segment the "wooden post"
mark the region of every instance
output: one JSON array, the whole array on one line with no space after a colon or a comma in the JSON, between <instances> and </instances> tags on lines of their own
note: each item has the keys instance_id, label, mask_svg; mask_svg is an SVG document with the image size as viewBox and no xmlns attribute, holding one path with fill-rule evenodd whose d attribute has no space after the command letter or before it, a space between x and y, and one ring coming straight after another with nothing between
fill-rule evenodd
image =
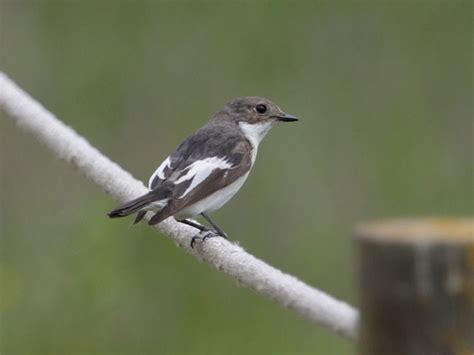
<instances>
[{"instance_id":1,"label":"wooden post","mask_svg":"<svg viewBox=\"0 0 474 355\"><path fill-rule=\"evenodd\" d=\"M359 301L361 312L361 325L359 333L358 355L474 355L474 219L408 219L371 223L358 227L355 236L358 273Z\"/></svg>"}]
</instances>

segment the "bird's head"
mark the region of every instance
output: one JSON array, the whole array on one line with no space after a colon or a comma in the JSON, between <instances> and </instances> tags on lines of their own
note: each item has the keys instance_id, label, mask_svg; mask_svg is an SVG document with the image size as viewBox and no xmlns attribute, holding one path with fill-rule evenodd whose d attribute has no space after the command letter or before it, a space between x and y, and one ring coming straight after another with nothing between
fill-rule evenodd
<instances>
[{"instance_id":1,"label":"bird's head","mask_svg":"<svg viewBox=\"0 0 474 355\"><path fill-rule=\"evenodd\" d=\"M225 111L232 116L233 120L237 122L244 122L250 124L255 124L273 122L291 122L299 120L294 116L290 115L281 110L276 104L266 98L260 97L247 96L235 99L226 105Z\"/></svg>"},{"instance_id":2,"label":"bird's head","mask_svg":"<svg viewBox=\"0 0 474 355\"><path fill-rule=\"evenodd\" d=\"M266 98L250 96L236 98L228 104L214 116L214 120L218 122L228 122L237 125L241 130L249 139L256 146L266 134L276 123L283 122L290 122L299 121L296 117L286 113L279 108L276 104Z\"/></svg>"}]
</instances>

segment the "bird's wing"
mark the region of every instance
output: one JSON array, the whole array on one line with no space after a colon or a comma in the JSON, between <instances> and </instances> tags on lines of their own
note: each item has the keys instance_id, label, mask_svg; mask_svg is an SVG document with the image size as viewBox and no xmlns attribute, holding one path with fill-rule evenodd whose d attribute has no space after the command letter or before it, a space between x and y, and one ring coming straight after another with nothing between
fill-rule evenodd
<instances>
[{"instance_id":1,"label":"bird's wing","mask_svg":"<svg viewBox=\"0 0 474 355\"><path fill-rule=\"evenodd\" d=\"M246 140L242 142L242 137L238 134L223 134L224 128L215 126L209 127L205 126L183 141L171 155L167 157L151 176L148 185L150 190L156 190L171 182L176 183L177 181L184 182L190 179L184 179L184 176L190 176L194 175L188 173L191 168L198 176L202 177L206 171L211 171L217 168L230 168L239 164L242 155L248 151L250 154L251 148L250 144Z\"/></svg>"},{"instance_id":2,"label":"bird's wing","mask_svg":"<svg viewBox=\"0 0 474 355\"><path fill-rule=\"evenodd\" d=\"M181 209L186 207L229 185L249 171L252 165L251 150L250 144L246 141L240 141L235 147L231 154L226 156L225 158L216 156L211 158L207 158L193 162L185 172L175 182L175 188L173 191L173 202Z\"/></svg>"},{"instance_id":3,"label":"bird's wing","mask_svg":"<svg viewBox=\"0 0 474 355\"><path fill-rule=\"evenodd\" d=\"M178 165L182 160L177 153L178 153L177 149L175 152L166 158L151 176L149 180L148 186L150 190L154 190L158 188L162 183L170 178L172 173L175 172Z\"/></svg>"},{"instance_id":4,"label":"bird's wing","mask_svg":"<svg viewBox=\"0 0 474 355\"><path fill-rule=\"evenodd\" d=\"M252 165L252 147L250 143L240 137L229 136L222 139L208 135L205 142L199 142L199 139L188 143L181 147L181 161L173 166L173 154L169 157L170 164L168 164L155 175L162 181L155 185L155 189L168 188L172 183L171 194L168 200L167 206L153 217L149 224L155 224L219 190L227 186L249 171Z\"/></svg>"},{"instance_id":5,"label":"bird's wing","mask_svg":"<svg viewBox=\"0 0 474 355\"><path fill-rule=\"evenodd\" d=\"M211 134L215 134L218 132L211 132L204 127L193 134L183 141L171 155L167 157L151 176L149 180L149 190L157 190L166 181L174 181L182 174L193 161L198 159L192 159L197 155L203 155L203 151L211 137Z\"/></svg>"}]
</instances>

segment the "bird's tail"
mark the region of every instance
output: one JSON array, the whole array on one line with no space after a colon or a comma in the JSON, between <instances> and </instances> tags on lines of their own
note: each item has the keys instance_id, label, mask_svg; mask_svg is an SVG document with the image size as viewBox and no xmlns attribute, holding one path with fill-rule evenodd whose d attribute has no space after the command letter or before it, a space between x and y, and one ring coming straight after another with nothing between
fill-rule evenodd
<instances>
[{"instance_id":1,"label":"bird's tail","mask_svg":"<svg viewBox=\"0 0 474 355\"><path fill-rule=\"evenodd\" d=\"M139 211L151 203L158 199L154 191L150 191L150 192L142 196L128 202L120 206L108 213L109 218L115 218L124 217ZM142 217L143 219L144 212Z\"/></svg>"}]
</instances>

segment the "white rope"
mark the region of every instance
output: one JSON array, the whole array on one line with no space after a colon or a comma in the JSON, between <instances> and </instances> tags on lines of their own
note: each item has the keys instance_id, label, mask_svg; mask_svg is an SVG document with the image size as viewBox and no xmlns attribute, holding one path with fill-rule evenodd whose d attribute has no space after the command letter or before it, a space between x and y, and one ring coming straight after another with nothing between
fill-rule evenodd
<instances>
[{"instance_id":1,"label":"white rope","mask_svg":"<svg viewBox=\"0 0 474 355\"><path fill-rule=\"evenodd\" d=\"M323 292L313 288L294 277L284 273L249 254L241 247L222 238L211 238L202 243L196 243L194 249L189 248L190 240L196 233L195 229L176 222L170 218L155 227L168 236L176 243L201 260L205 261L249 287L315 323L349 339L355 339L358 320L358 312L348 304L335 299ZM23 129L32 134L52 150L55 155L78 168L80 172L119 202L124 202L137 197L147 191L146 187L115 163L102 154L71 128L67 126L20 88L4 74L0 72L0 108ZM97 218L106 218L105 215Z\"/></svg>"}]
</instances>

